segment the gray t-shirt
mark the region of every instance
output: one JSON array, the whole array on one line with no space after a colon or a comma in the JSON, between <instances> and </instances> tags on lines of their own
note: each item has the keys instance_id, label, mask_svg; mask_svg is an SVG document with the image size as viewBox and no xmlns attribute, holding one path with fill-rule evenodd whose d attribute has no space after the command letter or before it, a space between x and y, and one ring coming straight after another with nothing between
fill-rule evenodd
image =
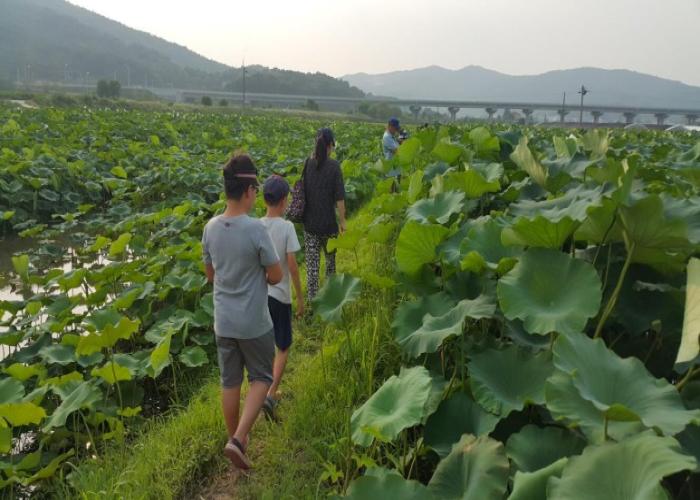
<instances>
[{"instance_id":1,"label":"gray t-shirt","mask_svg":"<svg viewBox=\"0 0 700 500\"><path fill-rule=\"evenodd\" d=\"M265 267L280 262L274 247L263 223L246 215L227 217L220 215L211 219L205 226L202 239L203 257L205 264L212 264L215 272L214 283L214 328L217 336L241 339L251 339L269 333L273 327L268 307L268 293Z\"/></svg>"}]
</instances>

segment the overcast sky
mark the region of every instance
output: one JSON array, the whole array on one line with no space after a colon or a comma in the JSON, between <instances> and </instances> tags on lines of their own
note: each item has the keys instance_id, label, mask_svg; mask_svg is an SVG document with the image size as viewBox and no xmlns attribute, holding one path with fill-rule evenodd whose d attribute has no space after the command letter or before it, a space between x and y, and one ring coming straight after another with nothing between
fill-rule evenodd
<instances>
[{"instance_id":1,"label":"overcast sky","mask_svg":"<svg viewBox=\"0 0 700 500\"><path fill-rule=\"evenodd\" d=\"M244 57L247 63L307 71L320 71L336 76L358 72L375 73L434 65L455 69L473 64L512 74L534 74L551 70L586 66L632 69L700 86L700 0L422 0L257 0L243 1L201 0L193 1L171 0L70 0L77 4L133 27L181 44L210 58L238 67Z\"/></svg>"}]
</instances>

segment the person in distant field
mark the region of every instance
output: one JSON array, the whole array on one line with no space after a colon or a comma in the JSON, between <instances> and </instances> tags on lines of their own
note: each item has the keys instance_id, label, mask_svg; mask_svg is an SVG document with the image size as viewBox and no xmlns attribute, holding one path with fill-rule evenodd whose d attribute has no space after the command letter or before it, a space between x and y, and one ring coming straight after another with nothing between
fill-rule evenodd
<instances>
[{"instance_id":1,"label":"person in distant field","mask_svg":"<svg viewBox=\"0 0 700 500\"><path fill-rule=\"evenodd\" d=\"M269 234L281 263L283 276L279 284L268 284L268 305L273 324L277 351L274 359L272 384L269 389L263 408L270 420L275 418L275 409L280 398L278 390L285 367L292 342L292 305L290 285L290 277L293 284L297 306L296 313L299 318L304 314L304 301L296 258L296 254L301 248L293 223L282 218L287 207L290 188L288 183L282 176L274 175L266 180L263 187L263 194L267 210L266 216L261 219Z\"/></svg>"},{"instance_id":2,"label":"person in distant field","mask_svg":"<svg viewBox=\"0 0 700 500\"><path fill-rule=\"evenodd\" d=\"M234 155L223 168L226 208L223 214L213 217L205 226L202 239L203 257L208 281L214 284L214 326L222 388L222 409L229 437L223 452L235 466L245 470L251 467L246 451L249 433L262 407L273 379L273 361L275 350L273 326L268 307L267 285L280 283L283 276L278 256L264 223L247 216L254 205L258 189L257 170L249 155ZM247 372L250 385L240 419L239 411L244 368Z\"/></svg>"},{"instance_id":3,"label":"person in distant field","mask_svg":"<svg viewBox=\"0 0 700 500\"><path fill-rule=\"evenodd\" d=\"M399 120L396 118L390 118L382 139L382 146L385 159L390 160L393 158L400 145L398 137L401 130Z\"/></svg>"},{"instance_id":4,"label":"person in distant field","mask_svg":"<svg viewBox=\"0 0 700 500\"><path fill-rule=\"evenodd\" d=\"M321 128L317 134L314 153L307 161L304 182L306 201L303 218L307 280L307 291L309 302L315 297L319 287L320 253L323 248L326 260L326 277L335 273L335 252L328 252L326 246L328 240L345 231L345 192L342 171L338 162L330 157L335 147L334 133L328 128ZM338 213L338 218L336 218L336 208Z\"/></svg>"}]
</instances>

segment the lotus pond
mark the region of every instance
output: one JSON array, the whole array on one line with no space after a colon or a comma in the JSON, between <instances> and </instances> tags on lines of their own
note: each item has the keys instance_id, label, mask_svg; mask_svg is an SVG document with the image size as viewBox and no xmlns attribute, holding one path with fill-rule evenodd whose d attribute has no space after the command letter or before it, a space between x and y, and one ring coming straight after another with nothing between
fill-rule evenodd
<instances>
[{"instance_id":1,"label":"lotus pond","mask_svg":"<svg viewBox=\"0 0 700 500\"><path fill-rule=\"evenodd\" d=\"M322 482L349 498L692 498L700 447L700 380L696 380L700 313L700 138L689 134L595 130L584 133L505 126L438 125L413 132L392 161L379 160L380 125L334 122L351 210L363 205L368 221L329 243L351 253L363 241L392 248L394 266L333 277L313 305L318 317L342 328L346 305L360 298L364 287L390 288L398 299L391 331L404 359L389 379L377 382L374 394L356 407L349 424L353 452L346 463L329 464ZM139 423L185 397L178 388L215 362L212 332L212 297L200 264L202 224L223 207L219 167L234 149L248 149L265 175L277 171L295 179L321 123L297 118L247 115L76 109L0 110L0 217L3 251L0 309L0 344L9 351L0 362L0 486L17 494L40 492L45 480L62 473L66 461L77 463L98 453L107 441L127 441Z\"/></svg>"}]
</instances>

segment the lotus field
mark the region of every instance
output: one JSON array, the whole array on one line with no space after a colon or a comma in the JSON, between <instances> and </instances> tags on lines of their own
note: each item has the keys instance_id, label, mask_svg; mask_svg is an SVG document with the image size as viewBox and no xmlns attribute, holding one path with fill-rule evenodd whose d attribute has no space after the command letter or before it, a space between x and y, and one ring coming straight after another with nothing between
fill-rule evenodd
<instances>
[{"instance_id":1,"label":"lotus field","mask_svg":"<svg viewBox=\"0 0 700 500\"><path fill-rule=\"evenodd\" d=\"M365 287L382 288L396 298L391 334L403 363L351 412L348 437L353 446L354 470L345 470L347 484L328 473L321 479L328 489L351 498L559 499L692 498L700 454L700 275L700 139L690 134L594 130L585 132L505 126L437 125L413 131L392 161L380 160L381 125L340 122L334 124L350 209L368 219L328 244L351 255L361 243L385 247L393 256L393 267L364 269L330 278L312 306L318 318L341 329ZM212 293L202 271L200 238L204 223L223 207L220 166L234 149L248 149L264 176L276 171L296 180L321 121L269 115L74 109L14 110L0 107L0 233L21 249L0 254L0 344L4 347L0 378L0 487L30 492L98 453L110 442L128 442L133 429L187 397L181 388L216 364L212 322Z\"/></svg>"}]
</instances>

